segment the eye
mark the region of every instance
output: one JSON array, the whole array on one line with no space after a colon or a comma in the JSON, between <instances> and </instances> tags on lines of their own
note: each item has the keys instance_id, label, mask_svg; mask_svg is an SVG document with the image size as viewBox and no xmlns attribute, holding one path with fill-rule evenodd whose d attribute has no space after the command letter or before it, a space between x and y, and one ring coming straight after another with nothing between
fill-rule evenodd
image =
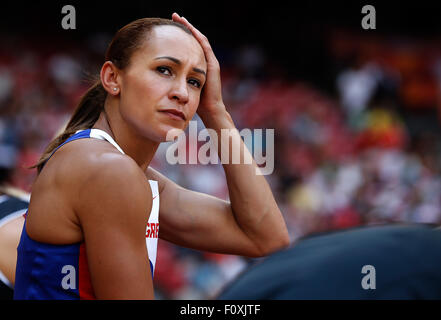
<instances>
[{"instance_id":1,"label":"eye","mask_svg":"<svg viewBox=\"0 0 441 320\"><path fill-rule=\"evenodd\" d=\"M191 79L187 82L189 83L197 88L201 88L201 82L199 80L195 79Z\"/></svg>"},{"instance_id":2,"label":"eye","mask_svg":"<svg viewBox=\"0 0 441 320\"><path fill-rule=\"evenodd\" d=\"M170 68L165 66L160 66L156 68L157 71L162 74L167 75L171 75L172 73Z\"/></svg>"}]
</instances>

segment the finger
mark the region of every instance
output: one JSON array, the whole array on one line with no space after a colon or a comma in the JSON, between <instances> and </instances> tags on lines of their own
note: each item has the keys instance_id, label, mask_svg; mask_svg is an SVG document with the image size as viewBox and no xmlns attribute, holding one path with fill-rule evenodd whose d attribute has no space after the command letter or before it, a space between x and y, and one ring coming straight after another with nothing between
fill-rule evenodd
<instances>
[{"instance_id":1,"label":"finger","mask_svg":"<svg viewBox=\"0 0 441 320\"><path fill-rule=\"evenodd\" d=\"M200 44L203 50L206 57L208 63L215 69L221 68L220 67L219 63L212 49L207 37L204 35L196 28L184 17L179 16L176 12L172 16L173 20L180 23L184 25L191 31L193 35Z\"/></svg>"},{"instance_id":2,"label":"finger","mask_svg":"<svg viewBox=\"0 0 441 320\"><path fill-rule=\"evenodd\" d=\"M175 19L176 22L180 22L186 26L192 33L201 45L203 49L206 56L207 60L211 60L214 63L218 63L210 44L207 37L204 35L196 28L184 17L180 17L178 14L174 15Z\"/></svg>"},{"instance_id":3,"label":"finger","mask_svg":"<svg viewBox=\"0 0 441 320\"><path fill-rule=\"evenodd\" d=\"M184 23L192 32L199 41L209 45L209 43L207 37L204 35L188 21L185 17L181 17L181 19Z\"/></svg>"},{"instance_id":4,"label":"finger","mask_svg":"<svg viewBox=\"0 0 441 320\"><path fill-rule=\"evenodd\" d=\"M184 25L189 29L199 42L209 45L208 39L184 17L179 16L176 12L172 14L172 18L175 22L179 22Z\"/></svg>"},{"instance_id":5,"label":"finger","mask_svg":"<svg viewBox=\"0 0 441 320\"><path fill-rule=\"evenodd\" d=\"M175 11L172 15L172 20L175 21L180 19L181 18Z\"/></svg>"}]
</instances>

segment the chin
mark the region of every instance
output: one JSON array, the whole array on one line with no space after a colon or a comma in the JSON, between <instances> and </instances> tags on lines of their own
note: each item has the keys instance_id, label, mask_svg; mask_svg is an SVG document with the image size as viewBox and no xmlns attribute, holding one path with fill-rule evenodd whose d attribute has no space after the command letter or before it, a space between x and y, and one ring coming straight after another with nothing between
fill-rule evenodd
<instances>
[{"instance_id":1,"label":"chin","mask_svg":"<svg viewBox=\"0 0 441 320\"><path fill-rule=\"evenodd\" d=\"M159 143L166 142L175 141L179 135L184 133L186 132L182 129L171 126L161 126L160 128L156 128L152 130L152 127L151 129L147 131L143 131L142 135L147 138L151 140Z\"/></svg>"},{"instance_id":2,"label":"chin","mask_svg":"<svg viewBox=\"0 0 441 320\"><path fill-rule=\"evenodd\" d=\"M186 126L182 129L167 123L156 121L132 121L131 125L134 127L138 134L145 138L158 143L170 141L174 141L173 137L178 135L184 131Z\"/></svg>"},{"instance_id":3,"label":"chin","mask_svg":"<svg viewBox=\"0 0 441 320\"><path fill-rule=\"evenodd\" d=\"M174 127L171 127L167 129L169 130L164 131L162 135L161 136L162 141L160 142L166 142L175 141L178 137L179 135L184 134L185 134L185 131L183 129Z\"/></svg>"}]
</instances>

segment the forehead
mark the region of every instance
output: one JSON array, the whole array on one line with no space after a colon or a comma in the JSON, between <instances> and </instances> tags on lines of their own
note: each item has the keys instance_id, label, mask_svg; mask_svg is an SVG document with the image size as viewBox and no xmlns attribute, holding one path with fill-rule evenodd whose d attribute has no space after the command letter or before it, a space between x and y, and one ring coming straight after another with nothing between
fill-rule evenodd
<instances>
[{"instance_id":1,"label":"forehead","mask_svg":"<svg viewBox=\"0 0 441 320\"><path fill-rule=\"evenodd\" d=\"M171 56L177 58L185 63L196 64L200 66L205 66L205 57L202 48L198 42L194 37L178 27L172 26L157 26L152 29L148 38L147 44L142 47L139 51L146 58L155 58L159 56Z\"/></svg>"}]
</instances>

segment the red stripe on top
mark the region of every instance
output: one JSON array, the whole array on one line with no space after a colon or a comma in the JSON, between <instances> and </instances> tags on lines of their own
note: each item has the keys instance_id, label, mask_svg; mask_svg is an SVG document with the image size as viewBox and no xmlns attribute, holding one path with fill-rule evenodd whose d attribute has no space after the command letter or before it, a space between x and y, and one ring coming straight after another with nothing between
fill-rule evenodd
<instances>
[{"instance_id":1,"label":"red stripe on top","mask_svg":"<svg viewBox=\"0 0 441 320\"><path fill-rule=\"evenodd\" d=\"M86 251L85 245L83 242L80 246L79 263L79 294L81 300L92 300L96 299L91 282L90 277L88 266Z\"/></svg>"}]
</instances>

